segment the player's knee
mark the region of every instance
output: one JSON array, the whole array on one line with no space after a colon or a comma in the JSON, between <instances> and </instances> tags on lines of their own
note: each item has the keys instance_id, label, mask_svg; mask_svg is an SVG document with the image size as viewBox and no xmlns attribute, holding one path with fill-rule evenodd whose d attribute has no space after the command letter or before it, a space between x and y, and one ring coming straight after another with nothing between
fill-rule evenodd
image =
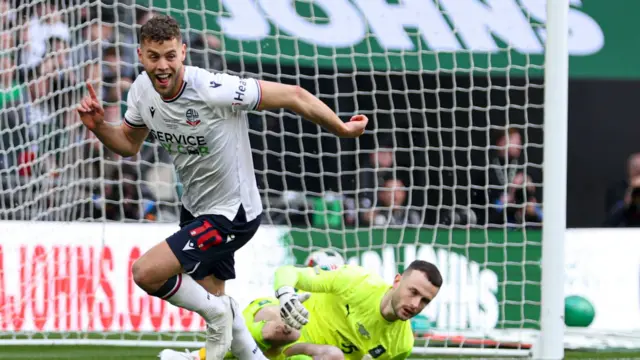
<instances>
[{"instance_id":1,"label":"player's knee","mask_svg":"<svg viewBox=\"0 0 640 360\"><path fill-rule=\"evenodd\" d=\"M140 258L133 263L132 269L132 273L134 282L141 288L147 292L151 290L150 288L153 284L152 285L153 279L153 274L152 269L144 265L144 261L140 261Z\"/></svg>"}]
</instances>

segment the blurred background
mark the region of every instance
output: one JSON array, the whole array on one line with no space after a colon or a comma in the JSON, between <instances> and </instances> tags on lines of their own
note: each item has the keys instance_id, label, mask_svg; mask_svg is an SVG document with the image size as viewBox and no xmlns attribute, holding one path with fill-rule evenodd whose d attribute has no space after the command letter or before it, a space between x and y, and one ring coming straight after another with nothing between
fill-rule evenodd
<instances>
[{"instance_id":1,"label":"blurred background","mask_svg":"<svg viewBox=\"0 0 640 360\"><path fill-rule=\"evenodd\" d=\"M357 140L340 140L287 111L250 114L250 136L257 179L263 196L266 223L308 227L449 227L508 228L540 227L543 221L542 195L543 103L543 13L535 2L516 3L498 10L514 15L503 21L493 16L470 21L470 11L496 15L486 8L462 9L452 1L443 1L439 9L428 4L418 14L435 17L430 25L400 15L385 26L375 16L388 5L375 4L360 9L350 1L329 10L309 2L294 2L292 8L302 22L272 6L260 9L255 3L222 1L201 10L201 1L38 1L0 0L0 219L78 221L177 222L181 185L172 169L169 157L150 137L138 156L123 159L109 151L81 126L73 108L84 93L83 81L98 83L109 122L119 122L126 109L127 90L141 70L136 53L139 27L156 12L174 15L184 26L184 40L188 48L187 63L214 71L226 71L244 76L301 85L322 99L346 121L353 113L364 113L372 120L366 134ZM640 199L640 151L636 135L640 130L634 114L639 75L637 37L614 15L619 10L640 9L640 3L622 0L613 4L572 1L571 16L581 20L572 22L567 214L569 227L632 226L640 221L634 206Z\"/></svg>"}]
</instances>

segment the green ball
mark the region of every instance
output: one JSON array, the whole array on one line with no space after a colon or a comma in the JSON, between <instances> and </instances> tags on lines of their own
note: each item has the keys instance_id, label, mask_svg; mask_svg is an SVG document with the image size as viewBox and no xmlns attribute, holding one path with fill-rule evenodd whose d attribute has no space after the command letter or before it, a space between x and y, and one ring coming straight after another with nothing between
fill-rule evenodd
<instances>
[{"instance_id":1,"label":"green ball","mask_svg":"<svg viewBox=\"0 0 640 360\"><path fill-rule=\"evenodd\" d=\"M418 314L418 315L411 319L411 323L412 329L414 332L421 333L427 332L434 328L436 324L435 321L432 321L427 317L421 314Z\"/></svg>"},{"instance_id":2,"label":"green ball","mask_svg":"<svg viewBox=\"0 0 640 360\"><path fill-rule=\"evenodd\" d=\"M595 317L595 309L592 303L587 299L581 296L574 296L565 297L565 325L572 327L588 327L593 321Z\"/></svg>"}]
</instances>

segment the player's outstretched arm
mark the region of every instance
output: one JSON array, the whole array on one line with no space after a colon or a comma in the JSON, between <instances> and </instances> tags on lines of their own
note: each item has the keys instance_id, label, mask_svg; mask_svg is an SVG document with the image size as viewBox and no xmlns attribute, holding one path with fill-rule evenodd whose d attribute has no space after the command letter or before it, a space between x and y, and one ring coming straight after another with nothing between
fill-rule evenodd
<instances>
[{"instance_id":1,"label":"player's outstretched arm","mask_svg":"<svg viewBox=\"0 0 640 360\"><path fill-rule=\"evenodd\" d=\"M86 127L95 134L106 147L125 158L137 154L148 134L148 129L144 128L132 128L123 123L117 126L112 125L104 121L104 110L91 84L87 82L87 88L90 94L83 98L77 108L81 120Z\"/></svg>"},{"instance_id":2,"label":"player's outstretched arm","mask_svg":"<svg viewBox=\"0 0 640 360\"><path fill-rule=\"evenodd\" d=\"M363 115L356 115L351 118L349 122L343 122L326 104L306 90L298 86L288 85L275 82L265 81L260 80L259 84L261 88L262 96L257 110L277 109L284 108L290 110L319 125L335 135L340 137L351 138L357 137L363 134L369 119Z\"/></svg>"},{"instance_id":3,"label":"player's outstretched arm","mask_svg":"<svg viewBox=\"0 0 640 360\"><path fill-rule=\"evenodd\" d=\"M274 284L274 291L286 286L299 289L306 292L325 293L334 291L334 283L341 271L324 271L316 268L304 267L298 267L290 265L278 267L275 273Z\"/></svg>"},{"instance_id":4,"label":"player's outstretched arm","mask_svg":"<svg viewBox=\"0 0 640 360\"><path fill-rule=\"evenodd\" d=\"M295 329L299 329L308 322L308 312L302 304L310 294L306 293L300 295L296 294L295 288L308 292L314 293L330 293L339 294L353 286L354 283L360 275L359 271L348 266L343 266L336 270L332 271L326 271L322 270L318 267L312 268L307 267L283 266L276 269L274 284L275 294L279 301L281 317L284 322Z\"/></svg>"}]
</instances>

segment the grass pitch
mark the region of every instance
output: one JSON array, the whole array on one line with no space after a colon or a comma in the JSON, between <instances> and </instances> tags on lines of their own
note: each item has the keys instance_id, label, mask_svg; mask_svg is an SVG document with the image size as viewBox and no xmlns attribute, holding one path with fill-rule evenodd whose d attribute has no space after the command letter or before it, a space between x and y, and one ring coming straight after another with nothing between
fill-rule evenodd
<instances>
[{"instance_id":1,"label":"grass pitch","mask_svg":"<svg viewBox=\"0 0 640 360\"><path fill-rule=\"evenodd\" d=\"M48 346L4 346L0 347L0 360L17 359L30 359L34 360L45 359L79 359L102 360L133 359L146 360L157 359L157 355L161 349L157 348L125 347L93 346L84 345L76 346L46 345ZM568 351L566 354L566 359L640 359L640 352L609 352L605 351L591 352L580 352ZM470 359L474 357L435 356L430 357L411 357L415 359ZM501 357L491 358L494 359L500 359ZM174 349L180 351L183 349Z\"/></svg>"}]
</instances>

